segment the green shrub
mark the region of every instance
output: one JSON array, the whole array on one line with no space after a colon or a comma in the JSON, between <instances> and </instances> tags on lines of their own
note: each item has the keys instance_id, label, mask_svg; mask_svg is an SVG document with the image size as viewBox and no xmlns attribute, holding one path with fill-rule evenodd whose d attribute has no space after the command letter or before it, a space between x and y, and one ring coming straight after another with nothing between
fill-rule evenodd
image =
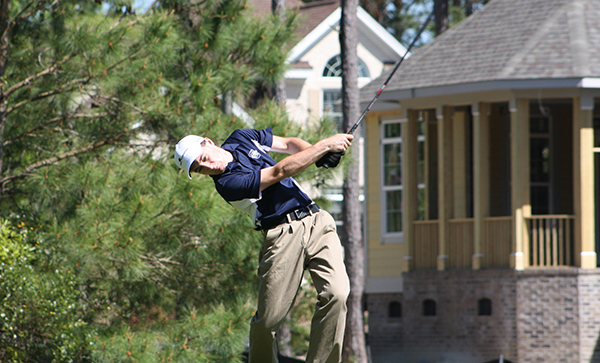
<instances>
[{"instance_id":1,"label":"green shrub","mask_svg":"<svg viewBox=\"0 0 600 363\"><path fill-rule=\"evenodd\" d=\"M223 304L213 307L201 312L193 308L187 309L179 319L166 319L141 329L123 324L120 329L110 334L102 334L98 337L93 354L93 361L97 363L129 362L144 363L176 362L181 363L240 363L247 342L248 332L248 324L253 310L249 304L227 308Z\"/></svg>"},{"instance_id":2,"label":"green shrub","mask_svg":"<svg viewBox=\"0 0 600 363\"><path fill-rule=\"evenodd\" d=\"M82 319L82 310L80 302L80 292L76 289L75 276L71 271L57 268L53 269L44 264L44 255L38 245L27 243L27 232L22 222L19 228L13 227L6 221L0 221L0 362L82 362L89 361L88 357L92 334Z\"/></svg>"}]
</instances>

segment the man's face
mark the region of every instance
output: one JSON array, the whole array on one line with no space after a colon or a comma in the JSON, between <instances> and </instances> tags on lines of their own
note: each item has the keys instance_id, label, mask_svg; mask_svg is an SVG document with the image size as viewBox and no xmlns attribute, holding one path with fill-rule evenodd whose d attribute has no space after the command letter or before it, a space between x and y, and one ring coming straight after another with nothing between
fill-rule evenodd
<instances>
[{"instance_id":1,"label":"man's face","mask_svg":"<svg viewBox=\"0 0 600 363\"><path fill-rule=\"evenodd\" d=\"M202 151L192 164L190 168L190 173L198 173L206 175L217 175L223 173L229 161L226 160L223 153L220 148L216 146L212 140L205 138L201 145L202 145Z\"/></svg>"}]
</instances>

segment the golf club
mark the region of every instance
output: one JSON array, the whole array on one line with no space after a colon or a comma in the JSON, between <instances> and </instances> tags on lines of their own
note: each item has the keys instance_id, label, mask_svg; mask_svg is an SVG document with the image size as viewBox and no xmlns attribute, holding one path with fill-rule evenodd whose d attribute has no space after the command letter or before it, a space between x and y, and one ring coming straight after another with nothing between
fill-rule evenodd
<instances>
[{"instance_id":1,"label":"golf club","mask_svg":"<svg viewBox=\"0 0 600 363\"><path fill-rule=\"evenodd\" d=\"M377 100L399 67L402 62L416 43L429 22L434 15L434 10L429 15L425 22L421 27L411 43L409 45L404 54L397 63L383 84L374 97L365 109L359 118L349 130L347 134L353 134L369 111ZM337 153L329 152L315 164L327 168L336 166L344 153ZM332 155L334 154L340 154L338 155Z\"/></svg>"}]
</instances>

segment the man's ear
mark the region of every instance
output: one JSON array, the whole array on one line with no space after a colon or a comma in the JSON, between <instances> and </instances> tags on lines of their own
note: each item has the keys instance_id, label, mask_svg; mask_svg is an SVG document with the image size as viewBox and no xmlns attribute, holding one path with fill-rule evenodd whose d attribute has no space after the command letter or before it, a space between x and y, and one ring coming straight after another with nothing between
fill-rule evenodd
<instances>
[{"instance_id":1,"label":"man's ear","mask_svg":"<svg viewBox=\"0 0 600 363\"><path fill-rule=\"evenodd\" d=\"M206 137L205 138L205 142L214 146L215 144L210 138Z\"/></svg>"}]
</instances>

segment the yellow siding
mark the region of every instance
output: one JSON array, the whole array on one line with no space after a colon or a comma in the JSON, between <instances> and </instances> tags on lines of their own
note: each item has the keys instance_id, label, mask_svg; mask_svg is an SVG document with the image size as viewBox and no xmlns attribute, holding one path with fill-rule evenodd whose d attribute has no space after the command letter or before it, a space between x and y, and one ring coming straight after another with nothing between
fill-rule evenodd
<instances>
[{"instance_id":1,"label":"yellow siding","mask_svg":"<svg viewBox=\"0 0 600 363\"><path fill-rule=\"evenodd\" d=\"M399 244L393 244L383 245L379 244L379 248L370 248L369 255L369 276L371 277L392 276L401 275L402 271L403 257L403 245Z\"/></svg>"},{"instance_id":2,"label":"yellow siding","mask_svg":"<svg viewBox=\"0 0 600 363\"><path fill-rule=\"evenodd\" d=\"M396 276L401 275L404 253L404 244L382 244L381 241L380 179L379 118L380 114L371 114L366 119L366 133L368 136L366 139L366 160L367 204L368 252L368 276L372 277L391 276Z\"/></svg>"}]
</instances>

